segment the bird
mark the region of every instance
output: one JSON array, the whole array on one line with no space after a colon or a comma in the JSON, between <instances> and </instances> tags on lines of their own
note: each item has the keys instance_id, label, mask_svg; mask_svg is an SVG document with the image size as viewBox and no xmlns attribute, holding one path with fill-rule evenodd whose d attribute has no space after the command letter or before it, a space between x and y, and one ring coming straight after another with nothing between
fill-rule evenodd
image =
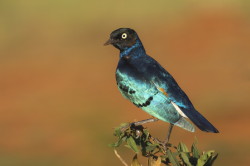
<instances>
[{"instance_id":1,"label":"bird","mask_svg":"<svg viewBox=\"0 0 250 166\"><path fill-rule=\"evenodd\" d=\"M166 142L169 141L173 126L177 126L191 132L195 131L194 127L187 119L191 120L200 130L213 133L220 133L203 115L196 110L187 95L180 87L171 74L160 65L157 61L147 54L141 41L136 31L130 28L120 28L113 31L110 35L110 37L104 45L112 45L120 51L118 64L116 70L116 81L119 90L124 97L132 102L135 106L140 108L155 118L156 120L149 119L148 121L152 121L161 120L170 123L167 135Z\"/></svg>"}]
</instances>

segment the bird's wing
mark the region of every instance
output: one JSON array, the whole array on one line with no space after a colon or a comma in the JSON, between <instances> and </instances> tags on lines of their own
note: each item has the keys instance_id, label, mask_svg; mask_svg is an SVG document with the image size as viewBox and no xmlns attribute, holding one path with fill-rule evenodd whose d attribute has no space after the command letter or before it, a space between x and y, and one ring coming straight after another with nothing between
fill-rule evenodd
<instances>
[{"instance_id":1,"label":"bird's wing","mask_svg":"<svg viewBox=\"0 0 250 166\"><path fill-rule=\"evenodd\" d=\"M184 117L187 118L187 117L180 108L169 96L165 89L161 87L155 83L154 82L153 80L152 82L158 91L164 94L164 95L170 99L170 102L174 107L179 114Z\"/></svg>"},{"instance_id":2,"label":"bird's wing","mask_svg":"<svg viewBox=\"0 0 250 166\"><path fill-rule=\"evenodd\" d=\"M161 93L165 94L169 99L179 107L188 108L192 108L193 106L191 102L185 93L184 93L175 80L159 63L152 58L148 56L148 57L143 59L143 63L142 61L143 66L139 66L140 69L144 67L144 76L148 82L158 89Z\"/></svg>"},{"instance_id":3,"label":"bird's wing","mask_svg":"<svg viewBox=\"0 0 250 166\"><path fill-rule=\"evenodd\" d=\"M173 77L157 62L153 59L151 61L151 65L149 66L147 71L148 79L158 90L160 92L166 95L170 100L173 105L179 113L181 115L188 118L198 127L202 130L204 131L218 133L219 131L204 117L195 109L188 97L185 93L179 86Z\"/></svg>"}]
</instances>

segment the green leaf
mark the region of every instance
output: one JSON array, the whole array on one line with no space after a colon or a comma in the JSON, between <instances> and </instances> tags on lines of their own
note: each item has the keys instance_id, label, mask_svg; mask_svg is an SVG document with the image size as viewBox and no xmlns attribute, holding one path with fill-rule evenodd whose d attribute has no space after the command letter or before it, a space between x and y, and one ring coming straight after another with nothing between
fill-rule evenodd
<instances>
[{"instance_id":1,"label":"green leaf","mask_svg":"<svg viewBox=\"0 0 250 166\"><path fill-rule=\"evenodd\" d=\"M119 147L121 143L122 142L117 141L119 142L112 143L107 146L114 147Z\"/></svg>"},{"instance_id":2,"label":"green leaf","mask_svg":"<svg viewBox=\"0 0 250 166\"><path fill-rule=\"evenodd\" d=\"M114 135L118 137L122 137L124 135L124 131L120 130L123 128L125 128L129 126L129 123L124 123L120 124L120 126L115 128Z\"/></svg>"},{"instance_id":3,"label":"green leaf","mask_svg":"<svg viewBox=\"0 0 250 166\"><path fill-rule=\"evenodd\" d=\"M114 132L114 135L118 137L120 137L122 133L120 129L121 128L116 128Z\"/></svg>"},{"instance_id":4,"label":"green leaf","mask_svg":"<svg viewBox=\"0 0 250 166\"><path fill-rule=\"evenodd\" d=\"M148 160L148 166L160 166L161 164L161 157L159 157L155 160L153 157L149 157Z\"/></svg>"},{"instance_id":5,"label":"green leaf","mask_svg":"<svg viewBox=\"0 0 250 166\"><path fill-rule=\"evenodd\" d=\"M119 147L121 145L122 141L118 140L120 141L118 141L114 143L109 144L110 147Z\"/></svg>"},{"instance_id":6,"label":"green leaf","mask_svg":"<svg viewBox=\"0 0 250 166\"><path fill-rule=\"evenodd\" d=\"M167 152L168 157L170 161L173 165L174 166L180 166L180 165L177 160L173 155L171 151L168 149Z\"/></svg>"},{"instance_id":7,"label":"green leaf","mask_svg":"<svg viewBox=\"0 0 250 166\"><path fill-rule=\"evenodd\" d=\"M120 128L129 127L130 125L130 123L121 123L119 127Z\"/></svg>"},{"instance_id":8,"label":"green leaf","mask_svg":"<svg viewBox=\"0 0 250 166\"><path fill-rule=\"evenodd\" d=\"M198 159L200 155L199 151L196 146L196 143L193 143L191 149L193 157Z\"/></svg>"},{"instance_id":9,"label":"green leaf","mask_svg":"<svg viewBox=\"0 0 250 166\"><path fill-rule=\"evenodd\" d=\"M202 161L207 161L208 157L209 158L207 154L206 153L202 155L201 155L199 159L204 160Z\"/></svg>"},{"instance_id":10,"label":"green leaf","mask_svg":"<svg viewBox=\"0 0 250 166\"><path fill-rule=\"evenodd\" d=\"M116 142L108 145L111 147L119 147L126 139L126 137L121 137L123 138L118 138L120 139Z\"/></svg>"},{"instance_id":11,"label":"green leaf","mask_svg":"<svg viewBox=\"0 0 250 166\"><path fill-rule=\"evenodd\" d=\"M134 137L129 136L131 137L127 138L127 143L132 150L137 153L139 152L139 150L134 139L132 138Z\"/></svg>"},{"instance_id":12,"label":"green leaf","mask_svg":"<svg viewBox=\"0 0 250 166\"><path fill-rule=\"evenodd\" d=\"M197 162L197 166L204 166L206 162L208 159L208 158L207 154L202 154L204 155L201 155Z\"/></svg>"},{"instance_id":13,"label":"green leaf","mask_svg":"<svg viewBox=\"0 0 250 166\"><path fill-rule=\"evenodd\" d=\"M189 152L188 148L187 147L184 143L180 142L177 148L178 151L181 152Z\"/></svg>"},{"instance_id":14,"label":"green leaf","mask_svg":"<svg viewBox=\"0 0 250 166\"><path fill-rule=\"evenodd\" d=\"M137 153L133 158L131 165L132 166L142 166L139 162L137 157Z\"/></svg>"},{"instance_id":15,"label":"green leaf","mask_svg":"<svg viewBox=\"0 0 250 166\"><path fill-rule=\"evenodd\" d=\"M205 162L201 159L198 159L197 161L197 165L195 166L204 166Z\"/></svg>"},{"instance_id":16,"label":"green leaf","mask_svg":"<svg viewBox=\"0 0 250 166\"><path fill-rule=\"evenodd\" d=\"M204 154L207 155L209 157L213 155L215 152L214 150L209 150L211 151L208 151Z\"/></svg>"},{"instance_id":17,"label":"green leaf","mask_svg":"<svg viewBox=\"0 0 250 166\"><path fill-rule=\"evenodd\" d=\"M149 135L149 134L148 130L144 129L143 132L144 133L146 137L144 141L144 142L148 141Z\"/></svg>"},{"instance_id":18,"label":"green leaf","mask_svg":"<svg viewBox=\"0 0 250 166\"><path fill-rule=\"evenodd\" d=\"M205 164L205 166L212 166L213 162L217 159L218 155L217 153L216 155L212 156L211 155Z\"/></svg>"},{"instance_id":19,"label":"green leaf","mask_svg":"<svg viewBox=\"0 0 250 166\"><path fill-rule=\"evenodd\" d=\"M148 152L153 151L156 147L157 149L157 145L159 144L151 144L147 146L146 147L146 151Z\"/></svg>"},{"instance_id":20,"label":"green leaf","mask_svg":"<svg viewBox=\"0 0 250 166\"><path fill-rule=\"evenodd\" d=\"M192 166L192 165L189 160L189 154L184 152L180 152L180 156L184 163L188 166Z\"/></svg>"}]
</instances>

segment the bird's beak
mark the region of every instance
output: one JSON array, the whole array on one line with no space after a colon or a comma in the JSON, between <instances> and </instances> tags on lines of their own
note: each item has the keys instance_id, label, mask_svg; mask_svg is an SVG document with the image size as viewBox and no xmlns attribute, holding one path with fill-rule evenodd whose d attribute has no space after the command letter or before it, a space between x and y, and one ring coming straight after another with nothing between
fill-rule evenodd
<instances>
[{"instance_id":1,"label":"bird's beak","mask_svg":"<svg viewBox=\"0 0 250 166\"><path fill-rule=\"evenodd\" d=\"M105 46L112 44L113 41L110 39L104 43L104 47Z\"/></svg>"}]
</instances>

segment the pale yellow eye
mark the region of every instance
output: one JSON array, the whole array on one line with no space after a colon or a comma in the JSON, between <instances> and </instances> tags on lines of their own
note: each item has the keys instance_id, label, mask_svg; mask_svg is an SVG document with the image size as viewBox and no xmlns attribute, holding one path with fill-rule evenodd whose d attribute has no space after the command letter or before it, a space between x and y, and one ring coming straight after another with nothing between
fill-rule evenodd
<instances>
[{"instance_id":1,"label":"pale yellow eye","mask_svg":"<svg viewBox=\"0 0 250 166\"><path fill-rule=\"evenodd\" d=\"M125 33L123 33L121 37L123 38L121 39L126 39L127 38L127 34Z\"/></svg>"}]
</instances>

